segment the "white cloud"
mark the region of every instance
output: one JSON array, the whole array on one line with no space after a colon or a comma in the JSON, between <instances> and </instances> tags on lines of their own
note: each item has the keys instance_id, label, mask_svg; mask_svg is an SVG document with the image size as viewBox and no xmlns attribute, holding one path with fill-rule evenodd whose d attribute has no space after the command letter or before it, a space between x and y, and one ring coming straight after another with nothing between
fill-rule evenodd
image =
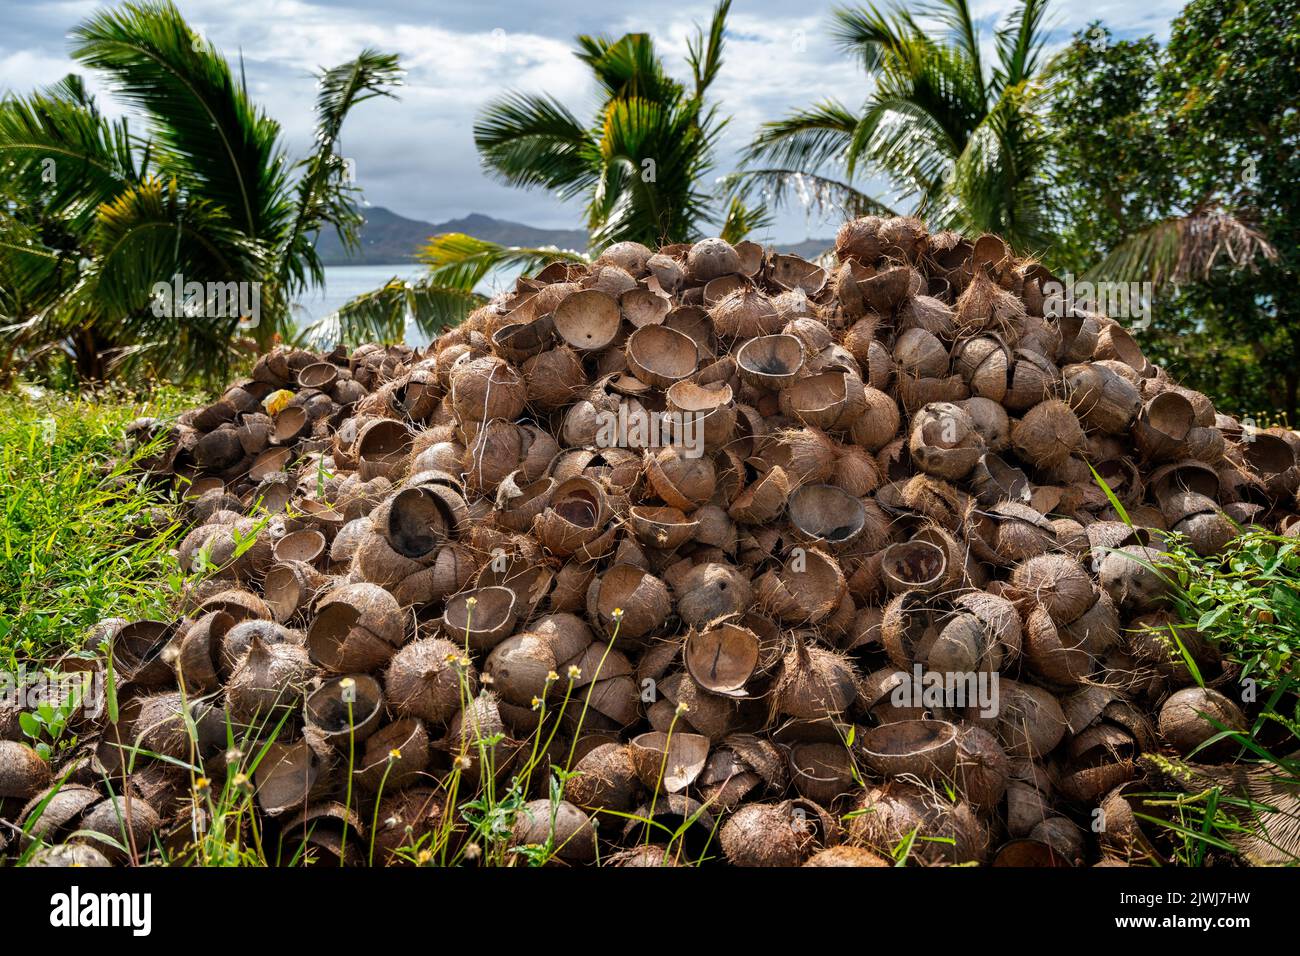
<instances>
[{"instance_id":1,"label":"white cloud","mask_svg":"<svg viewBox=\"0 0 1300 956\"><path fill-rule=\"evenodd\" d=\"M177 0L187 18L237 65L241 59L254 98L281 123L297 156L311 145L315 69L345 61L367 46L400 53L408 74L398 102L372 101L358 108L345 127L343 149L354 161L368 200L406 215L438 221L474 211L551 227L573 227L580 211L544 193L511 189L489 179L481 171L470 130L482 104L510 88L553 94L585 120L596 98L587 70L571 53L574 32L617 34L638 30L652 32L674 75L686 79L685 38L711 14L709 0L687 0L615 10L604 0L571 0L563 8L493 0L451 6L415 0ZM730 17L725 66L712 91L716 102L732 119L720 145L719 172L729 172L745 143L762 122L831 96L855 108L868 92L868 80L829 37L830 0L799 6L775 0L737 0ZM23 90L55 80L76 66L67 56L66 31L100 4L84 0L0 0L0 88ZM1126 0L1094 0L1086 5L1059 1L1049 17L1059 41L1098 17L1119 34L1154 32L1163 38L1180 0L1155 0L1138 6ZM782 215L773 233L783 239L826 234L826 226L795 211ZM1016 0L974 0L973 7L991 43L991 31Z\"/></svg>"}]
</instances>

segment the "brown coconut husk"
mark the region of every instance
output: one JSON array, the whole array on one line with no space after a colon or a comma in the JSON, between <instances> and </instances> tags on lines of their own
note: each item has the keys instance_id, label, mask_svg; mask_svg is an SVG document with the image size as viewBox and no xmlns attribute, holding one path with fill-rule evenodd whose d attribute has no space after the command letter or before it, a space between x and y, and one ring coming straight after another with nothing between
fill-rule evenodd
<instances>
[{"instance_id":1,"label":"brown coconut husk","mask_svg":"<svg viewBox=\"0 0 1300 956\"><path fill-rule=\"evenodd\" d=\"M140 465L151 481L179 486L187 528L175 550L187 576L205 554L219 570L185 585L174 615L157 621L109 621L87 638L91 651L111 640L123 718L106 729L82 707L72 718L85 750L68 757L69 787L90 787L106 775L147 814L131 852L141 866L191 840L186 775L166 758L127 755L137 736L148 752L220 771L226 716L263 758L251 812L315 863L362 862L374 809L376 860L410 863L451 818L444 790L473 801L489 775L505 788L540 731L547 763L578 771L566 785L556 865L601 862L691 863L722 848L723 861L870 865L910 840L909 860L932 865L983 861L1055 864L1157 859L1128 802L1149 755L1198 747L1206 728L1171 729L1196 678L1170 639L1161 550L1175 532L1202 554L1219 553L1238 523L1294 534L1299 476L1294 435L1244 426L1148 363L1129 334L1107 317L1059 308L1046 285L1057 278L995 236L928 235L920 221L865 218L840 230L838 265L712 240L660 249L620 242L591 264L556 263L515 283L423 349L374 345L322 354L277 348L212 403L173 422L133 422L128 443L157 439L166 447ZM37 858L89 851L74 829L121 836L116 806L72 789L67 803L51 801L48 840L79 840ZM914 669L989 681L997 700L909 695ZM694 741L694 757L639 775L631 744L645 734ZM534 775L516 842L555 848L545 782ZM680 413L689 427L654 436L604 434L606 414ZM355 760L343 764L336 707L345 680L363 691ZM1208 687L1232 680L1237 668L1186 628L1179 637ZM911 743L912 721L945 729L937 762ZM656 845L641 821L607 827L610 812L654 819L682 837ZM465 825L453 821L448 858L468 860L477 849ZM882 787L862 748L877 737L905 744L881 748ZM0 833L14 833L17 798L0 796ZM1092 842L1078 823L1100 805L1107 828ZM155 510L128 531L148 537L171 521ZM14 708L0 706L0 739L22 735ZM910 552L932 559L934 575L908 569ZM350 783L363 797L355 815L341 799ZM844 813L852 846L837 847Z\"/></svg>"}]
</instances>

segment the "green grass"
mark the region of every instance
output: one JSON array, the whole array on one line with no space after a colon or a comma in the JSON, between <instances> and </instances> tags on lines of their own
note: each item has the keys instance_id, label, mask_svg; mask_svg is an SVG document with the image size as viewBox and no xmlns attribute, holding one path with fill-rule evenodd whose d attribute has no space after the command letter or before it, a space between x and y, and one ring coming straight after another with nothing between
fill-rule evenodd
<instances>
[{"instance_id":1,"label":"green grass","mask_svg":"<svg viewBox=\"0 0 1300 956\"><path fill-rule=\"evenodd\" d=\"M18 661L42 660L80 645L88 628L107 616L147 616L163 612L171 596L164 584L167 553L180 528L172 521L161 536L136 542L125 533L152 507L168 507L167 496L131 472L130 462L116 459L124 426L138 415L169 416L194 403L193 396L161 389L146 404L114 392L84 397L16 392L0 394L0 596L0 668L12 669Z\"/></svg>"}]
</instances>

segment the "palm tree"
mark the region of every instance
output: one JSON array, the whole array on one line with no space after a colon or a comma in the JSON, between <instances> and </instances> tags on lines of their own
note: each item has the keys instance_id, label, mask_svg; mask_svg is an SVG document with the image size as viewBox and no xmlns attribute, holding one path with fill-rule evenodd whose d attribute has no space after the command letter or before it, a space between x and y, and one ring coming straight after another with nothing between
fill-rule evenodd
<instances>
[{"instance_id":1,"label":"palm tree","mask_svg":"<svg viewBox=\"0 0 1300 956\"><path fill-rule=\"evenodd\" d=\"M995 36L995 63L985 66L980 34L966 0L942 0L922 12L943 28L932 33L911 12L870 7L834 11L834 35L841 47L856 57L875 84L859 112L831 99L762 126L747 152L744 171L734 179L745 188L764 190L774 202L786 201L794 190L847 215L894 214L891 208L859 187L864 176L882 172L909 210L939 227L970 233L997 232L1022 249L1043 249L1055 234L1047 171L1050 137L1044 117L1050 78L1043 59L1045 0L1022 0Z\"/></svg>"},{"instance_id":2,"label":"palm tree","mask_svg":"<svg viewBox=\"0 0 1300 956\"><path fill-rule=\"evenodd\" d=\"M178 378L223 376L245 331L261 345L293 332L289 303L309 283L323 281L323 268L313 246L319 229L333 226L346 244L355 244L361 217L338 147L341 126L354 105L387 94L401 78L396 57L371 50L318 76L316 150L311 156L291 163L284 150L280 126L255 105L227 61L196 35L171 2L145 2L96 13L73 30L73 54L83 65L100 72L143 119L143 135L128 120L108 121L76 77L0 105L0 289L0 333L8 351L7 361L69 354L78 379L102 379L115 372L148 371ZM153 288L177 275L202 284L259 283L261 321L256 328L241 327L241 315L205 307L196 314L153 308Z\"/></svg>"},{"instance_id":3,"label":"palm tree","mask_svg":"<svg viewBox=\"0 0 1300 956\"><path fill-rule=\"evenodd\" d=\"M563 199L583 199L591 253L617 241L636 241L651 246L693 240L708 230L735 241L766 223L764 213L733 196L722 202L703 188L714 166L716 141L726 122L706 97L721 68L726 20L731 0L720 0L707 27L688 40L689 83L682 83L669 76L650 36L630 33L619 38L579 35L575 55L590 68L603 97L592 119L584 123L565 105L549 95L512 92L486 105L474 127L475 143L488 174L511 186L547 189ZM425 332L459 318L484 300L473 290L493 269L527 270L560 258L583 260L577 251L511 248L455 233L432 237L419 256L431 271L415 284L396 280L343 306L325 333L352 339L399 336L409 315Z\"/></svg>"}]
</instances>

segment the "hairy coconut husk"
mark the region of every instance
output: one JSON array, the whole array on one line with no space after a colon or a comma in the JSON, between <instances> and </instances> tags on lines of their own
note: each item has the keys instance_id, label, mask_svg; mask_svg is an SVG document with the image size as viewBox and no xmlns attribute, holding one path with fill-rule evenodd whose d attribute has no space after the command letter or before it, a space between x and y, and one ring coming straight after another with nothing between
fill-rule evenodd
<instances>
[{"instance_id":1,"label":"hairy coconut husk","mask_svg":"<svg viewBox=\"0 0 1300 956\"><path fill-rule=\"evenodd\" d=\"M953 403L929 403L914 416L908 445L913 461L927 473L949 480L957 480L968 474L985 452L984 443L973 422L963 409Z\"/></svg>"},{"instance_id":2,"label":"hairy coconut husk","mask_svg":"<svg viewBox=\"0 0 1300 956\"><path fill-rule=\"evenodd\" d=\"M404 617L396 599L380 587L366 583L342 585L321 597L317 603L316 614L307 635L307 644L313 660L334 673L368 672L386 664L405 635Z\"/></svg>"},{"instance_id":3,"label":"hairy coconut husk","mask_svg":"<svg viewBox=\"0 0 1300 956\"><path fill-rule=\"evenodd\" d=\"M747 610L752 600L752 592L749 580L740 569L721 563L707 562L693 567L673 583L677 612L685 625L701 629L712 622Z\"/></svg>"},{"instance_id":4,"label":"hairy coconut husk","mask_svg":"<svg viewBox=\"0 0 1300 956\"><path fill-rule=\"evenodd\" d=\"M848 430L866 408L864 386L859 376L854 370L837 368L798 379L780 392L780 406L783 413L810 426L835 432Z\"/></svg>"},{"instance_id":5,"label":"hairy coconut husk","mask_svg":"<svg viewBox=\"0 0 1300 956\"><path fill-rule=\"evenodd\" d=\"M792 746L789 759L793 784L802 796L821 806L829 806L837 797L852 787L854 772L853 762L849 749L841 742L806 742Z\"/></svg>"},{"instance_id":6,"label":"hairy coconut husk","mask_svg":"<svg viewBox=\"0 0 1300 956\"><path fill-rule=\"evenodd\" d=\"M226 705L232 719L244 724L270 720L272 724L282 712L296 709L304 697L306 686L315 671L306 649L297 644L289 643L266 644L258 637L254 637L248 651L233 670L225 686Z\"/></svg>"},{"instance_id":7,"label":"hairy coconut husk","mask_svg":"<svg viewBox=\"0 0 1300 956\"><path fill-rule=\"evenodd\" d=\"M106 798L91 808L83 818L73 839L94 847L113 863L120 863L131 857L147 853L151 840L163 824L156 810L142 799L123 794Z\"/></svg>"},{"instance_id":8,"label":"hairy coconut husk","mask_svg":"<svg viewBox=\"0 0 1300 956\"><path fill-rule=\"evenodd\" d=\"M967 803L954 803L944 795L914 784L895 780L880 786L869 787L855 805L855 814L847 826L850 841L887 856L898 843L913 834L912 857L926 863L983 862L988 850L989 833Z\"/></svg>"},{"instance_id":9,"label":"hairy coconut husk","mask_svg":"<svg viewBox=\"0 0 1300 956\"><path fill-rule=\"evenodd\" d=\"M1160 567L1166 557L1156 548L1139 545L1129 545L1107 553L1101 562L1099 572L1100 582L1117 608L1129 614L1139 614L1155 609L1171 587L1168 571L1162 571Z\"/></svg>"},{"instance_id":10,"label":"hairy coconut husk","mask_svg":"<svg viewBox=\"0 0 1300 956\"><path fill-rule=\"evenodd\" d=\"M1077 417L1066 403L1052 399L1040 403L1028 410L1012 429L1011 441L1021 459L1036 468L1050 468L1059 466L1084 445L1084 434Z\"/></svg>"},{"instance_id":11,"label":"hairy coconut husk","mask_svg":"<svg viewBox=\"0 0 1300 956\"><path fill-rule=\"evenodd\" d=\"M1070 405L1078 414L1085 428L1112 434L1122 434L1128 430L1142 406L1140 390L1132 383L1100 362L1065 366L1063 373L1066 396Z\"/></svg>"},{"instance_id":12,"label":"hairy coconut husk","mask_svg":"<svg viewBox=\"0 0 1300 956\"><path fill-rule=\"evenodd\" d=\"M1009 756L1015 758L1036 758L1044 756L1053 750L1067 732L1067 726L1064 714L1057 699L1049 692L1033 685L1005 679L1000 680L1001 709L997 719L996 733Z\"/></svg>"},{"instance_id":13,"label":"hairy coconut husk","mask_svg":"<svg viewBox=\"0 0 1300 956\"><path fill-rule=\"evenodd\" d=\"M482 587L455 596L447 601L442 617L443 635L449 639L478 651L488 651L512 632L520 612L518 595L514 590L500 586Z\"/></svg>"},{"instance_id":14,"label":"hairy coconut husk","mask_svg":"<svg viewBox=\"0 0 1300 956\"><path fill-rule=\"evenodd\" d=\"M1158 729L1162 738L1184 756L1195 755L1203 760L1230 754L1237 748L1232 740L1222 740L1208 749L1201 746L1226 729L1245 734L1247 723L1239 707L1224 695L1210 688L1188 687L1174 693L1164 702L1159 713Z\"/></svg>"},{"instance_id":15,"label":"hairy coconut husk","mask_svg":"<svg viewBox=\"0 0 1300 956\"><path fill-rule=\"evenodd\" d=\"M857 695L857 676L851 662L835 652L808 643L805 639L798 638L779 666L770 704L773 714L805 719L818 719L843 713Z\"/></svg>"},{"instance_id":16,"label":"hairy coconut husk","mask_svg":"<svg viewBox=\"0 0 1300 956\"><path fill-rule=\"evenodd\" d=\"M768 276L771 281L784 289L801 291L809 296L816 296L826 284L828 275L825 269L798 256L787 254L772 255L768 264Z\"/></svg>"},{"instance_id":17,"label":"hairy coconut husk","mask_svg":"<svg viewBox=\"0 0 1300 956\"><path fill-rule=\"evenodd\" d=\"M777 333L784 321L771 298L753 286L745 285L727 294L715 303L708 312L716 336L724 339L741 340Z\"/></svg>"},{"instance_id":18,"label":"hairy coconut husk","mask_svg":"<svg viewBox=\"0 0 1300 956\"><path fill-rule=\"evenodd\" d=\"M908 591L930 593L941 588L947 576L947 556L942 549L933 544L920 541L910 541L891 544L882 555L882 575L886 587L892 594L901 594Z\"/></svg>"},{"instance_id":19,"label":"hairy coconut husk","mask_svg":"<svg viewBox=\"0 0 1300 956\"><path fill-rule=\"evenodd\" d=\"M608 505L604 491L597 483L587 477L574 477L560 482L553 491L550 504L534 521L533 530L538 540L548 551L560 557L567 557L598 538L604 529L609 517Z\"/></svg>"},{"instance_id":20,"label":"hairy coconut husk","mask_svg":"<svg viewBox=\"0 0 1300 956\"><path fill-rule=\"evenodd\" d=\"M667 586L658 578L635 566L624 564L614 566L594 579L588 591L587 602L589 618L607 633L631 641L640 641L664 623L673 606Z\"/></svg>"},{"instance_id":21,"label":"hairy coconut husk","mask_svg":"<svg viewBox=\"0 0 1300 956\"><path fill-rule=\"evenodd\" d=\"M48 786L51 779L50 767L35 750L25 744L8 740L0 740L0 797L26 801Z\"/></svg>"},{"instance_id":22,"label":"hairy coconut husk","mask_svg":"<svg viewBox=\"0 0 1300 956\"><path fill-rule=\"evenodd\" d=\"M835 244L836 257L842 262L855 261L867 266L872 266L885 255L887 244L881 236L881 228L885 220L877 216L866 216L847 222L838 229Z\"/></svg>"},{"instance_id":23,"label":"hairy coconut husk","mask_svg":"<svg viewBox=\"0 0 1300 956\"><path fill-rule=\"evenodd\" d=\"M628 338L625 351L629 369L642 383L665 389L674 383L688 377L695 372L697 364L697 352L695 343L685 334L660 325L650 325L638 329Z\"/></svg>"},{"instance_id":24,"label":"hairy coconut husk","mask_svg":"<svg viewBox=\"0 0 1300 956\"><path fill-rule=\"evenodd\" d=\"M636 804L641 791L641 785L633 759L631 745L604 742L589 751L573 765L575 776L566 783L565 796L578 806L586 809L615 811L622 813L629 812Z\"/></svg>"},{"instance_id":25,"label":"hairy coconut husk","mask_svg":"<svg viewBox=\"0 0 1300 956\"><path fill-rule=\"evenodd\" d=\"M654 792L678 793L690 786L704 768L710 748L709 738L697 734L652 732L636 736L629 745L629 752L634 769L643 786Z\"/></svg>"},{"instance_id":26,"label":"hairy coconut husk","mask_svg":"<svg viewBox=\"0 0 1300 956\"><path fill-rule=\"evenodd\" d=\"M1188 438L1195 421L1195 411L1191 403L1181 394L1171 391L1166 391L1151 399L1139 412L1133 427L1133 438L1142 455L1149 461L1167 461L1188 457Z\"/></svg>"},{"instance_id":27,"label":"hairy coconut husk","mask_svg":"<svg viewBox=\"0 0 1300 956\"><path fill-rule=\"evenodd\" d=\"M774 804L747 803L730 816L721 828L719 840L728 863L739 866L799 866L806 862L826 842L827 835L820 831L821 817L807 805L807 801L787 801Z\"/></svg>"},{"instance_id":28,"label":"hairy coconut husk","mask_svg":"<svg viewBox=\"0 0 1300 956\"><path fill-rule=\"evenodd\" d=\"M762 648L759 636L749 629L731 622L720 622L698 631L692 630L684 641L683 660L689 674L699 686L712 693L739 698L748 696L747 684L760 665Z\"/></svg>"},{"instance_id":29,"label":"hairy coconut husk","mask_svg":"<svg viewBox=\"0 0 1300 956\"><path fill-rule=\"evenodd\" d=\"M1077 619L1091 607L1096 598L1091 579L1085 569L1076 561L1063 555L1046 554L1030 558L1014 570L1010 581L1015 594L1042 606L1055 624L1068 624Z\"/></svg>"},{"instance_id":30,"label":"hairy coconut husk","mask_svg":"<svg viewBox=\"0 0 1300 956\"><path fill-rule=\"evenodd\" d=\"M785 623L819 623L835 610L846 590L847 584L838 562L830 555L818 548L795 548L780 569L767 572L756 579L754 587L756 596L763 606Z\"/></svg>"},{"instance_id":31,"label":"hairy coconut husk","mask_svg":"<svg viewBox=\"0 0 1300 956\"><path fill-rule=\"evenodd\" d=\"M839 846L820 850L808 859L802 866L809 867L888 867L892 865L883 858L862 847Z\"/></svg>"}]
</instances>

